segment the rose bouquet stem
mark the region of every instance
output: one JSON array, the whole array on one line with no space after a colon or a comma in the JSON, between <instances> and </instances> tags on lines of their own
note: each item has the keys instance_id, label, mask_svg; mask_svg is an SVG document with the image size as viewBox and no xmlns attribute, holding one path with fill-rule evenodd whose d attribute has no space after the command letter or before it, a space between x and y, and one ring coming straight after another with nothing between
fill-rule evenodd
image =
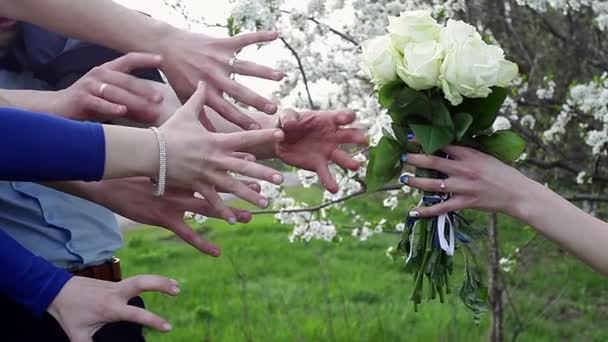
<instances>
[{"instance_id":1,"label":"rose bouquet stem","mask_svg":"<svg viewBox=\"0 0 608 342\"><path fill-rule=\"evenodd\" d=\"M432 234L429 238L430 228L430 220L422 219L415 224L425 227L421 231L422 237L421 242L425 247L425 249L422 263L415 273L415 277L414 288L410 297L410 300L414 303L415 311L417 311L417 306L421 303L422 297L422 291L425 272L426 267L431 254Z\"/></svg>"},{"instance_id":2,"label":"rose bouquet stem","mask_svg":"<svg viewBox=\"0 0 608 342\"><path fill-rule=\"evenodd\" d=\"M444 294L444 286L446 289L446 293L450 292L448 285L450 257L439 247L435 245L438 233L436 225L437 223L437 218L423 218L416 221L410 232L404 236L404 239L412 239L410 242L410 249L420 250L418 246L412 245L412 241L415 241L411 234L420 234L419 242L420 246L424 246L424 251L422 255L422 260L417 266L412 259L414 275L414 287L410 299L414 303L415 311L422 300L422 295L425 275L428 280L429 287L428 298L430 300L435 299L438 294L441 303L445 301ZM416 177L432 178L439 179L441 175L436 171L421 169L416 169ZM421 196L426 197L438 195L436 193L424 192Z\"/></svg>"}]
</instances>

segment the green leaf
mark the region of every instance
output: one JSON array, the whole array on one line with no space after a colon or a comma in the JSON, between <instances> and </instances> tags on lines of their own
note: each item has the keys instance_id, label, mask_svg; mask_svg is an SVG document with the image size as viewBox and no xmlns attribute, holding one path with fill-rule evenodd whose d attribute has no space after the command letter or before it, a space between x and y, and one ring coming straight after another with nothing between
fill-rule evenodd
<instances>
[{"instance_id":1,"label":"green leaf","mask_svg":"<svg viewBox=\"0 0 608 342\"><path fill-rule=\"evenodd\" d=\"M480 150L493 156L504 162L512 162L521 156L525 150L526 146L526 141L516 133L511 131L500 131L491 135L479 136L474 139L479 143Z\"/></svg>"},{"instance_id":2,"label":"green leaf","mask_svg":"<svg viewBox=\"0 0 608 342\"><path fill-rule=\"evenodd\" d=\"M471 114L463 112L458 112L460 113L455 114L453 119L455 128L456 140L461 141L469 129L473 122L473 118Z\"/></svg>"},{"instance_id":3,"label":"green leaf","mask_svg":"<svg viewBox=\"0 0 608 342\"><path fill-rule=\"evenodd\" d=\"M430 122L432 118L432 107L428 97L425 93L405 87L396 92L394 100L391 105L389 113L391 116L394 122L405 126L406 122L414 118L422 119L426 122Z\"/></svg>"},{"instance_id":4,"label":"green leaf","mask_svg":"<svg viewBox=\"0 0 608 342\"><path fill-rule=\"evenodd\" d=\"M443 127L453 132L455 127L450 113L442 98L439 94L435 94L431 99L430 103L431 109L431 121L434 127L435 126Z\"/></svg>"},{"instance_id":5,"label":"green leaf","mask_svg":"<svg viewBox=\"0 0 608 342\"><path fill-rule=\"evenodd\" d=\"M401 169L400 160L400 156L402 153L402 146L395 140L388 137L383 137L377 146L373 147L370 151L370 157L366 177L368 191L376 191L399 175Z\"/></svg>"},{"instance_id":6,"label":"green leaf","mask_svg":"<svg viewBox=\"0 0 608 342\"><path fill-rule=\"evenodd\" d=\"M465 266L465 275L462 286L459 292L459 296L464 304L474 313L476 322L478 320L483 312L487 311L487 288L483 282L482 279L481 273L478 267L467 259Z\"/></svg>"},{"instance_id":7,"label":"green leaf","mask_svg":"<svg viewBox=\"0 0 608 342\"><path fill-rule=\"evenodd\" d=\"M420 143L423 148L424 152L428 154L433 154L442 148L448 145L453 142L455 137L453 132L443 127L432 126L426 125L410 125L415 134L417 139Z\"/></svg>"},{"instance_id":8,"label":"green leaf","mask_svg":"<svg viewBox=\"0 0 608 342\"><path fill-rule=\"evenodd\" d=\"M403 146L407 144L408 143L406 130L400 125L394 123L391 125L395 136L396 137L398 142Z\"/></svg>"},{"instance_id":9,"label":"green leaf","mask_svg":"<svg viewBox=\"0 0 608 342\"><path fill-rule=\"evenodd\" d=\"M400 80L396 80L387 84L380 88L379 93L379 102L385 109L390 109L396 97L396 93L401 89L405 87L404 82Z\"/></svg>"},{"instance_id":10,"label":"green leaf","mask_svg":"<svg viewBox=\"0 0 608 342\"><path fill-rule=\"evenodd\" d=\"M465 98L462 104L455 108L452 112L465 112L471 114L473 117L473 122L469 131L472 133L477 133L489 129L495 121L499 111L508 95L508 90L504 88L494 87L491 94L486 98Z\"/></svg>"}]
</instances>

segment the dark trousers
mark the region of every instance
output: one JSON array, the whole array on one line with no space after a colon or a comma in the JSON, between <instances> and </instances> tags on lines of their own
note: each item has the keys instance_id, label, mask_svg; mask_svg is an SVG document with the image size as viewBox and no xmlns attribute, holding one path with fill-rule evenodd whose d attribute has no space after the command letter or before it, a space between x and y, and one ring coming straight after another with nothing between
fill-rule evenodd
<instances>
[{"instance_id":1,"label":"dark trousers","mask_svg":"<svg viewBox=\"0 0 608 342\"><path fill-rule=\"evenodd\" d=\"M41 318L36 317L22 306L3 296L0 296L0 341L5 342L70 342L67 336L61 327L57 322L50 314L46 314ZM145 342L142 325L128 322L107 323L95 334L93 338L95 342ZM145 308L144 302L141 297L134 297L129 301L129 305Z\"/></svg>"}]
</instances>

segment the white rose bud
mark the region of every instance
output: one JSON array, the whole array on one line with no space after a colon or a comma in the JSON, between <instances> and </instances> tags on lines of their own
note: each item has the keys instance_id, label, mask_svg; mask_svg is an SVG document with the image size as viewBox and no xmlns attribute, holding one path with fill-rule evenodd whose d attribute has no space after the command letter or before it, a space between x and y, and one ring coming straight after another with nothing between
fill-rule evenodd
<instances>
[{"instance_id":1,"label":"white rose bud","mask_svg":"<svg viewBox=\"0 0 608 342\"><path fill-rule=\"evenodd\" d=\"M431 15L430 11L422 10L415 11L403 11L399 17L389 17L389 22L388 31L395 47L400 53L404 50L405 46L409 43L423 42L431 40L438 40L441 31L441 27Z\"/></svg>"},{"instance_id":2,"label":"white rose bud","mask_svg":"<svg viewBox=\"0 0 608 342\"><path fill-rule=\"evenodd\" d=\"M395 50L388 35L385 35L368 40L362 43L362 53L360 66L365 76L378 86L384 85L396 79L397 78L396 69L397 58L399 58L399 54Z\"/></svg>"},{"instance_id":3,"label":"white rose bud","mask_svg":"<svg viewBox=\"0 0 608 342\"><path fill-rule=\"evenodd\" d=\"M397 69L398 76L411 88L418 90L424 90L439 86L439 80L440 70L443 58L443 50L440 44L432 40L420 43L411 43L406 45L404 49L404 54L403 63L398 64Z\"/></svg>"},{"instance_id":4,"label":"white rose bud","mask_svg":"<svg viewBox=\"0 0 608 342\"><path fill-rule=\"evenodd\" d=\"M441 30L439 41L445 50L446 49L455 44L462 44L469 38L482 39L478 32L473 26L462 21L458 21L450 19L447 23L445 27Z\"/></svg>"},{"instance_id":5,"label":"white rose bud","mask_svg":"<svg viewBox=\"0 0 608 342\"><path fill-rule=\"evenodd\" d=\"M463 97L476 98L486 98L491 92L491 87L497 86L502 87L508 86L512 80L518 76L518 69L517 65L504 59L504 53L502 49L493 45L489 45L477 38L468 38L461 44L454 44L446 50L444 59L441 69L441 86L446 98L455 106L463 102Z\"/></svg>"}]
</instances>

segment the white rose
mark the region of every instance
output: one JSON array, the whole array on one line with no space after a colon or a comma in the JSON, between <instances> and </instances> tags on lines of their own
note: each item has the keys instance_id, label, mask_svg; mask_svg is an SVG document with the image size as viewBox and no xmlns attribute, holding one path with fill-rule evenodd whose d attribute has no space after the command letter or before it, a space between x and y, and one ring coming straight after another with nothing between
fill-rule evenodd
<instances>
[{"instance_id":1,"label":"white rose","mask_svg":"<svg viewBox=\"0 0 608 342\"><path fill-rule=\"evenodd\" d=\"M403 63L399 63L397 67L397 74L409 87L418 90L424 90L439 86L440 67L443 59L443 50L440 44L433 40L420 43L411 43L406 45L404 49L404 54Z\"/></svg>"},{"instance_id":2,"label":"white rose","mask_svg":"<svg viewBox=\"0 0 608 342\"><path fill-rule=\"evenodd\" d=\"M455 44L462 44L469 38L482 39L476 28L471 25L464 22L450 19L440 33L439 41L445 50L446 49Z\"/></svg>"},{"instance_id":3,"label":"white rose","mask_svg":"<svg viewBox=\"0 0 608 342\"><path fill-rule=\"evenodd\" d=\"M394 80L397 78L396 69L398 54L395 50L388 35L385 35L368 40L362 43L362 61L360 65L363 74L379 87Z\"/></svg>"},{"instance_id":4,"label":"white rose","mask_svg":"<svg viewBox=\"0 0 608 342\"><path fill-rule=\"evenodd\" d=\"M489 45L477 38L468 38L461 44L455 44L446 50L444 60L441 67L441 86L445 96L454 106L458 105L463 101L463 97L476 98L485 98L492 92L490 88L495 86L506 87L518 74L518 68L516 64L505 60L503 50L497 46Z\"/></svg>"},{"instance_id":5,"label":"white rose","mask_svg":"<svg viewBox=\"0 0 608 342\"><path fill-rule=\"evenodd\" d=\"M387 28L395 47L399 52L403 52L406 44L416 42L423 42L431 40L438 40L441 31L441 27L431 15L430 11L423 10L402 12L399 17L389 17L389 26Z\"/></svg>"}]
</instances>

